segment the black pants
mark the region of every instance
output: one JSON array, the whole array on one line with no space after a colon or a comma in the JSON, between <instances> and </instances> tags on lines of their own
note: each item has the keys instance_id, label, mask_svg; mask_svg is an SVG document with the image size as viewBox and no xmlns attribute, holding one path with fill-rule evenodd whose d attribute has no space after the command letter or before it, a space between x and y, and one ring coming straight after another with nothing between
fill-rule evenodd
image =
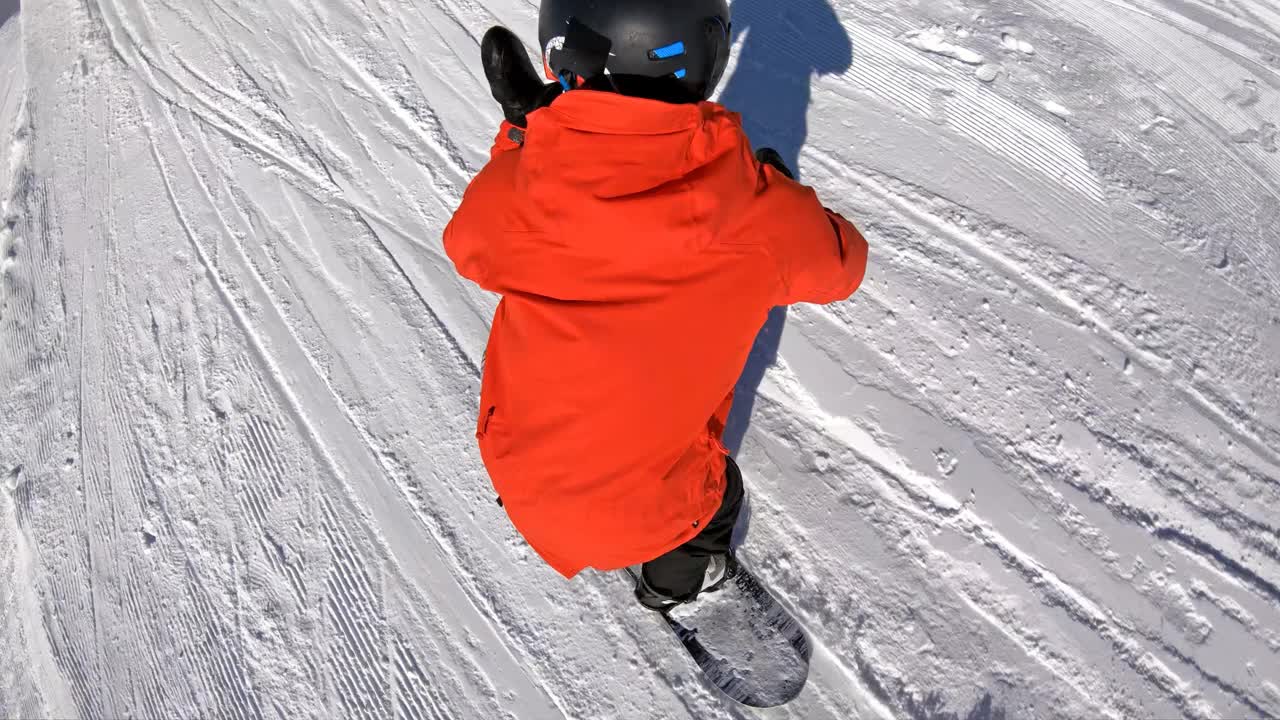
<instances>
[{"instance_id":1,"label":"black pants","mask_svg":"<svg viewBox=\"0 0 1280 720\"><path fill-rule=\"evenodd\" d=\"M642 572L646 583L654 590L668 597L683 601L692 598L702 587L711 555L728 553L731 548L732 535L744 497L743 481L739 468L731 457L726 457L726 483L724 495L720 508L698 535L679 547L643 565Z\"/></svg>"}]
</instances>

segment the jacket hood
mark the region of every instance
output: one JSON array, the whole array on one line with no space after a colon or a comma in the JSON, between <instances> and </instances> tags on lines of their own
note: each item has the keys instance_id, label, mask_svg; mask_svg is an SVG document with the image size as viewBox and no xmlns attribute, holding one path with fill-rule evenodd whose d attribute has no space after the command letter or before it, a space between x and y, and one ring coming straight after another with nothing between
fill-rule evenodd
<instances>
[{"instance_id":1,"label":"jacket hood","mask_svg":"<svg viewBox=\"0 0 1280 720\"><path fill-rule=\"evenodd\" d=\"M513 197L520 200L505 208L501 233L492 233L487 277L506 294L526 294L571 301L635 300L691 278L679 258L704 249L735 207L748 200L753 191L750 152L737 115L711 102L679 105L588 90L574 90L559 97L551 106L530 114L524 146L515 159Z\"/></svg>"}]
</instances>

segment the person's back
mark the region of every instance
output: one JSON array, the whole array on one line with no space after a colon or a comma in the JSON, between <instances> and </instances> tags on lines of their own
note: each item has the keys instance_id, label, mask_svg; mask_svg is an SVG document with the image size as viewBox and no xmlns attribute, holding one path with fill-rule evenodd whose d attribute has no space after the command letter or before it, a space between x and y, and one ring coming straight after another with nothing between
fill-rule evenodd
<instances>
[{"instance_id":1,"label":"person's back","mask_svg":"<svg viewBox=\"0 0 1280 720\"><path fill-rule=\"evenodd\" d=\"M852 225L824 210L813 193L755 158L736 115L697 97L710 93L700 86L685 103L633 97L615 91L624 73L615 73L602 91L599 73L555 72L570 90L527 115L527 128L514 128L525 113L509 111L489 163L473 182L445 234L446 249L462 274L503 297L494 319L486 357L477 435L485 465L514 524L542 557L568 578L587 566L609 569L644 563L644 577L665 601L696 597L709 556L725 554L742 491L740 477L720 441L734 386L768 309L779 304L832 301L847 298L862 280L867 245ZM512 36L486 37L486 67L510 60ZM574 11L569 40L591 26L590 11L560 7L550 14ZM725 9L723 42L714 61L722 71L729 31ZM600 61L579 53L565 63L574 68ZM561 48L599 45L557 39ZM491 74L497 98L504 100L500 79ZM554 72L559 58L549 52L546 65ZM712 86L719 70L701 73ZM666 45L652 55L676 52Z\"/></svg>"}]
</instances>

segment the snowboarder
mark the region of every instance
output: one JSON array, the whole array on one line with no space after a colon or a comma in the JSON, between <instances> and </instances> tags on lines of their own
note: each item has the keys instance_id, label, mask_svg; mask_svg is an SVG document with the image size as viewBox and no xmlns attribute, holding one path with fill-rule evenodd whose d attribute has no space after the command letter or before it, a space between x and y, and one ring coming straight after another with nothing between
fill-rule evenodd
<instances>
[{"instance_id":1,"label":"snowboarder","mask_svg":"<svg viewBox=\"0 0 1280 720\"><path fill-rule=\"evenodd\" d=\"M734 385L770 307L801 302L826 303L847 299L861 283L868 246L854 225L822 206L813 190L796 183L775 151L752 152L738 115L710 101L730 55L730 12L725 0L543 0L538 25L547 84L539 78L518 38L501 26L489 30L481 46L485 73L505 116L488 163L469 186L444 235L445 248L460 274L502 297L494 317L486 354L476 435L485 465L509 518L539 556L568 579L587 567L608 570L642 564L635 595L647 607L664 611L717 587L734 571L730 540L743 498L742 476L721 441Z\"/></svg>"}]
</instances>

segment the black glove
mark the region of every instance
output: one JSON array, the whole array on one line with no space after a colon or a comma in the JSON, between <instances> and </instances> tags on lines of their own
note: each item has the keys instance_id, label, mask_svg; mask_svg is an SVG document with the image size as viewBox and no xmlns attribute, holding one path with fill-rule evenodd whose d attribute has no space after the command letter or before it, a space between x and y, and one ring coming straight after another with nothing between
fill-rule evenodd
<instances>
[{"instance_id":1,"label":"black glove","mask_svg":"<svg viewBox=\"0 0 1280 720\"><path fill-rule=\"evenodd\" d=\"M544 83L536 72L520 40L509 30L501 26L494 26L486 32L481 45L482 64L494 98L501 106L507 120L521 129L527 127L526 116L537 109L548 105L563 91L560 83Z\"/></svg>"},{"instance_id":2,"label":"black glove","mask_svg":"<svg viewBox=\"0 0 1280 720\"><path fill-rule=\"evenodd\" d=\"M773 148L765 147L756 151L755 155L758 162L772 166L788 178L794 180L795 177L792 171L786 166L785 162L779 152Z\"/></svg>"}]
</instances>

